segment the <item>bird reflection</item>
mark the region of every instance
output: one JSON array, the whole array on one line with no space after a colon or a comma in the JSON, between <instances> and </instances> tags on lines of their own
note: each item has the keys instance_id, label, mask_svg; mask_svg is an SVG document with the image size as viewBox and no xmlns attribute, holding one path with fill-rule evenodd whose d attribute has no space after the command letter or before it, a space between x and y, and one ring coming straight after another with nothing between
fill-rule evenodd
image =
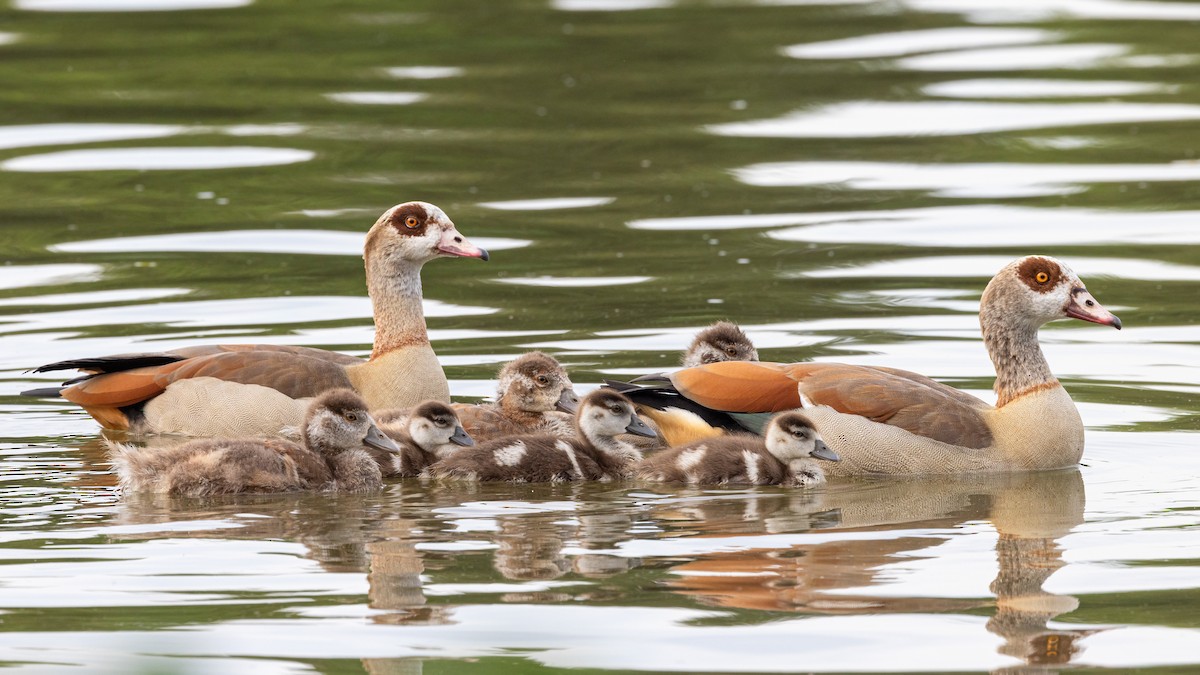
<instances>
[{"instance_id":1,"label":"bird reflection","mask_svg":"<svg viewBox=\"0 0 1200 675\"><path fill-rule=\"evenodd\" d=\"M996 555L999 571L989 588L996 600L906 597L870 593L872 587L884 583L883 571L900 557L911 558L944 542L944 537L913 535L882 539L846 540L800 545L780 550L753 550L713 554L673 567L669 588L707 604L730 608L831 614L943 612L995 607L987 629L1005 640L1000 652L1023 660L1028 667L1067 664L1079 648L1078 640L1096 631L1050 629L1047 622L1078 607L1076 598L1047 593L1042 586L1053 573L1064 566L1058 541L1083 521L1085 493L1079 471L1074 470L996 476L901 480L841 484L806 495L761 493L688 504L666 504L653 515L694 536L728 536L740 521L750 531L778 533L834 528L840 532L946 530L973 521L990 521L997 533ZM1024 672L1021 667L1005 673Z\"/></svg>"}]
</instances>

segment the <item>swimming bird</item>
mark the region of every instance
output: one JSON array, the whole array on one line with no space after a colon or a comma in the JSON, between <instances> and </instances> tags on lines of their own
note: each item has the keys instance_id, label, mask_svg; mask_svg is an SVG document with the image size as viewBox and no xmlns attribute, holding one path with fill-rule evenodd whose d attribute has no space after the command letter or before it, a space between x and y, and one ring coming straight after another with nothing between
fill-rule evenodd
<instances>
[{"instance_id":1,"label":"swimming bird","mask_svg":"<svg viewBox=\"0 0 1200 675\"><path fill-rule=\"evenodd\" d=\"M710 363L729 361L759 361L759 355L753 343L738 325L727 321L718 321L697 333L693 340L685 351L682 360L682 367L692 367Z\"/></svg>"},{"instance_id":2,"label":"swimming bird","mask_svg":"<svg viewBox=\"0 0 1200 675\"><path fill-rule=\"evenodd\" d=\"M636 416L632 403L625 397L611 390L599 389L585 396L576 413L577 437L568 439L546 434L521 435L497 439L455 453L429 467L426 474L432 477L484 481L549 482L589 480L607 480L629 477L634 465L643 458L641 452L632 446L619 440L617 436L627 433L649 436L655 433Z\"/></svg>"},{"instance_id":3,"label":"swimming bird","mask_svg":"<svg viewBox=\"0 0 1200 675\"><path fill-rule=\"evenodd\" d=\"M321 395L310 404L302 428L303 445L279 438L197 439L169 448L139 448L131 445L109 442L110 455L122 489L193 496L241 493L265 493L307 490L361 492L381 488L382 478L379 466L364 446L398 454L400 448L380 432L372 419L362 398L349 389L337 389Z\"/></svg>"},{"instance_id":4,"label":"swimming bird","mask_svg":"<svg viewBox=\"0 0 1200 675\"><path fill-rule=\"evenodd\" d=\"M367 360L315 348L256 344L204 345L154 353L125 354L67 360L40 366L34 372L77 369L86 373L57 387L21 392L31 396L60 396L82 407L105 428L143 432L179 433L202 436L271 434L300 422L308 399L332 388L349 387L363 396L371 409L411 406L425 400L449 401L448 383L429 342L422 306L421 269L426 262L443 257L488 258L488 253L465 239L441 209L425 202L409 202L395 206L382 214L367 234L364 249L367 289L372 301L375 324L373 351Z\"/></svg>"},{"instance_id":5,"label":"swimming bird","mask_svg":"<svg viewBox=\"0 0 1200 675\"><path fill-rule=\"evenodd\" d=\"M462 448L474 445L474 440L463 428L455 411L451 406L435 401L428 401L416 407L406 416L390 423L379 422L381 430L400 446L399 454L376 449L370 451L380 468L384 477L416 477L428 466Z\"/></svg>"},{"instance_id":6,"label":"swimming bird","mask_svg":"<svg viewBox=\"0 0 1200 675\"><path fill-rule=\"evenodd\" d=\"M638 464L635 473L638 478L656 482L732 485L785 485L805 487L825 482L825 472L816 460L839 461L838 456L824 442L810 421L801 413L792 411L775 415L767 425L764 438L747 432L699 441L668 449L647 458Z\"/></svg>"},{"instance_id":7,"label":"swimming bird","mask_svg":"<svg viewBox=\"0 0 1200 675\"><path fill-rule=\"evenodd\" d=\"M980 321L984 344L996 370L995 406L922 375L893 368L829 363L776 363L724 362L683 369L657 379L663 384L633 398L639 403L659 408L674 421L659 427L673 446L712 434L715 427L738 428L778 411L801 408L843 461L829 468L830 475L881 474L937 474L1065 468L1077 464L1084 449L1084 428L1076 406L1049 368L1038 342L1038 328L1054 319L1071 318L1121 328L1121 321L1099 304L1068 265L1048 256L1028 256L1008 264L991 279L980 300Z\"/></svg>"},{"instance_id":8,"label":"swimming bird","mask_svg":"<svg viewBox=\"0 0 1200 675\"><path fill-rule=\"evenodd\" d=\"M495 403L474 404L456 403L452 405L465 430L478 442L518 434L545 433L566 438L574 435L573 416L579 401L567 372L554 357L539 351L533 351L520 356L505 364L499 372L496 399ZM391 423L408 415L409 409L394 409L376 412L376 418L382 423Z\"/></svg>"}]
</instances>

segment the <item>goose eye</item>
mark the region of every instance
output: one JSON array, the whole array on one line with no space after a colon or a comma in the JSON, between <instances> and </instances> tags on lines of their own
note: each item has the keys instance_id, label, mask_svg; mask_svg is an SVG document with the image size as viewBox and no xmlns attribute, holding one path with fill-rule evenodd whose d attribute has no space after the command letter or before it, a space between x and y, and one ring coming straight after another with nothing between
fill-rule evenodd
<instances>
[{"instance_id":1,"label":"goose eye","mask_svg":"<svg viewBox=\"0 0 1200 675\"><path fill-rule=\"evenodd\" d=\"M358 422L359 418L358 414L354 412L346 412L343 416L346 421L351 422Z\"/></svg>"},{"instance_id":2,"label":"goose eye","mask_svg":"<svg viewBox=\"0 0 1200 675\"><path fill-rule=\"evenodd\" d=\"M535 378L536 383L542 386L545 386L549 384L549 378L544 375L537 375Z\"/></svg>"},{"instance_id":3,"label":"goose eye","mask_svg":"<svg viewBox=\"0 0 1200 675\"><path fill-rule=\"evenodd\" d=\"M1039 272L1035 275L1035 280L1040 284L1046 283L1049 279L1049 275L1045 271Z\"/></svg>"},{"instance_id":4,"label":"goose eye","mask_svg":"<svg viewBox=\"0 0 1200 675\"><path fill-rule=\"evenodd\" d=\"M416 229L419 225L419 221L417 217L413 215L407 215L404 221L405 226L410 229Z\"/></svg>"}]
</instances>

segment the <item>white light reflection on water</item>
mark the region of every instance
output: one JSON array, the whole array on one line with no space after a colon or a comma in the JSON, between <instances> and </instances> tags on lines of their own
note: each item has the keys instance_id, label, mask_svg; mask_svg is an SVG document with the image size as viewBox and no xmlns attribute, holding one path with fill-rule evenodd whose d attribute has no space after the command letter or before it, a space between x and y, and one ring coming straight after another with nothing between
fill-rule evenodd
<instances>
[{"instance_id":1,"label":"white light reflection on water","mask_svg":"<svg viewBox=\"0 0 1200 675\"><path fill-rule=\"evenodd\" d=\"M361 91L359 92L345 92L324 94L326 98L334 102L364 105L411 105L427 99L429 95L425 93L415 92L393 92L371 91Z\"/></svg>"},{"instance_id":2,"label":"white light reflection on water","mask_svg":"<svg viewBox=\"0 0 1200 675\"><path fill-rule=\"evenodd\" d=\"M1067 194L1085 191L1084 183L1103 183L1193 181L1200 180L1200 161L1148 165L953 163L929 164L875 162L783 162L756 164L732 170L735 179L750 185L772 187L788 186L833 185L860 190L927 190L936 196L960 198L1007 198Z\"/></svg>"},{"instance_id":3,"label":"white light reflection on water","mask_svg":"<svg viewBox=\"0 0 1200 675\"><path fill-rule=\"evenodd\" d=\"M777 118L705 126L705 130L716 135L738 137L823 138L861 138L895 136L936 136L987 133L1001 131L1123 123L1200 119L1200 106L1188 104L1143 104L1115 102L1039 104L1027 103L856 101L820 106L812 109L793 112Z\"/></svg>"},{"instance_id":4,"label":"white light reflection on water","mask_svg":"<svg viewBox=\"0 0 1200 675\"><path fill-rule=\"evenodd\" d=\"M284 165L308 161L316 155L311 151L285 148L235 146L231 147L169 147L113 148L66 151L12 158L0 163L0 170L26 172L100 171L115 170L150 171L163 170L204 170Z\"/></svg>"},{"instance_id":5,"label":"white light reflection on water","mask_svg":"<svg viewBox=\"0 0 1200 675\"><path fill-rule=\"evenodd\" d=\"M901 68L918 71L949 72L1039 70L1062 69L1096 69L1104 66L1115 67L1156 67L1192 57L1142 55L1125 58L1132 51L1128 46L1105 44L1064 44L1006 48L979 49L914 56L897 60L894 65Z\"/></svg>"},{"instance_id":6,"label":"white light reflection on water","mask_svg":"<svg viewBox=\"0 0 1200 675\"><path fill-rule=\"evenodd\" d=\"M0 126L0 149L9 149L39 146L149 139L169 137L184 133L188 128L183 126L155 124L106 124L102 123L84 124L60 123L58 124L41 124Z\"/></svg>"},{"instance_id":7,"label":"white light reflection on water","mask_svg":"<svg viewBox=\"0 0 1200 675\"><path fill-rule=\"evenodd\" d=\"M639 276L619 277L557 277L544 276L540 277L519 277L497 278L492 281L499 283L514 285L555 288L586 288L636 284L652 280L654 277Z\"/></svg>"},{"instance_id":8,"label":"white light reflection on water","mask_svg":"<svg viewBox=\"0 0 1200 675\"><path fill-rule=\"evenodd\" d=\"M49 250L57 252L88 253L141 252L242 252L323 255L345 255L362 256L365 233L321 230L281 230L243 230L155 235L70 242L49 246ZM483 237L470 237L471 241L490 251L510 250L531 245L529 240Z\"/></svg>"},{"instance_id":9,"label":"white light reflection on water","mask_svg":"<svg viewBox=\"0 0 1200 675\"><path fill-rule=\"evenodd\" d=\"M953 27L903 32L871 34L857 37L788 46L781 50L785 56L800 59L863 59L901 56L909 54L956 49L1043 42L1058 38L1061 34L1050 31L1032 29Z\"/></svg>"},{"instance_id":10,"label":"white light reflection on water","mask_svg":"<svg viewBox=\"0 0 1200 675\"><path fill-rule=\"evenodd\" d=\"M495 210L514 211L532 211L584 208L608 205L616 200L611 197L581 197L577 198L554 198L483 202L479 203L478 206Z\"/></svg>"},{"instance_id":11,"label":"white light reflection on water","mask_svg":"<svg viewBox=\"0 0 1200 675\"><path fill-rule=\"evenodd\" d=\"M101 277L103 270L102 266L86 264L51 264L49 265L0 265L0 289L10 289L65 284L81 283L95 281Z\"/></svg>"},{"instance_id":12,"label":"white light reflection on water","mask_svg":"<svg viewBox=\"0 0 1200 675\"><path fill-rule=\"evenodd\" d=\"M1069 80L1065 79L1003 78L982 78L933 83L922 88L922 92L930 96L973 99L986 98L1046 98L1101 97L1149 94L1177 91L1179 87L1153 82Z\"/></svg>"},{"instance_id":13,"label":"white light reflection on water","mask_svg":"<svg viewBox=\"0 0 1200 675\"><path fill-rule=\"evenodd\" d=\"M1013 256L981 256L942 256L880 261L865 264L800 271L788 276L815 278L936 278L959 277L987 278L1014 260ZM1200 281L1200 267L1142 259L1073 257L1066 263L1081 277L1107 276L1146 281Z\"/></svg>"},{"instance_id":14,"label":"white light reflection on water","mask_svg":"<svg viewBox=\"0 0 1200 675\"><path fill-rule=\"evenodd\" d=\"M398 79L441 79L462 76L465 72L464 68L439 66L406 66L386 68L384 72L389 76Z\"/></svg>"},{"instance_id":15,"label":"white light reflection on water","mask_svg":"<svg viewBox=\"0 0 1200 675\"><path fill-rule=\"evenodd\" d=\"M913 10L934 13L962 13L969 21L984 23L1039 21L1067 18L1114 20L1187 21L1200 20L1200 6L1186 2L1162 2L1142 0L1042 0L1032 1L992 0L901 0L903 5Z\"/></svg>"},{"instance_id":16,"label":"white light reflection on water","mask_svg":"<svg viewBox=\"0 0 1200 675\"><path fill-rule=\"evenodd\" d=\"M5 32L0 32L0 46L12 44L16 42L21 38L20 34Z\"/></svg>"},{"instance_id":17,"label":"white light reflection on water","mask_svg":"<svg viewBox=\"0 0 1200 675\"><path fill-rule=\"evenodd\" d=\"M551 7L556 10L565 11L592 12L606 12L629 11L666 8L674 6L676 0L551 0Z\"/></svg>"},{"instance_id":18,"label":"white light reflection on water","mask_svg":"<svg viewBox=\"0 0 1200 675\"><path fill-rule=\"evenodd\" d=\"M133 289L40 295L21 298L0 299L0 306L39 306L70 305L72 306L129 302L151 300L187 294L192 291L185 289L167 289Z\"/></svg>"}]
</instances>

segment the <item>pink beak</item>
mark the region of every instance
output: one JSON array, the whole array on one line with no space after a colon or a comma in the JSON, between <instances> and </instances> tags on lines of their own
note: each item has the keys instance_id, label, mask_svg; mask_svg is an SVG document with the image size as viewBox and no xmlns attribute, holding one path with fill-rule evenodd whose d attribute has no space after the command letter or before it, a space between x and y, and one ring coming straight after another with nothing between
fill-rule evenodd
<instances>
[{"instance_id":1,"label":"pink beak","mask_svg":"<svg viewBox=\"0 0 1200 675\"><path fill-rule=\"evenodd\" d=\"M1120 319L1100 305L1085 288L1077 288L1072 291L1072 296L1064 308L1064 313L1069 317L1104 325L1112 326L1120 330L1122 326Z\"/></svg>"},{"instance_id":2,"label":"pink beak","mask_svg":"<svg viewBox=\"0 0 1200 675\"><path fill-rule=\"evenodd\" d=\"M438 251L444 255L460 257L478 258L484 261L489 260L489 253L484 249L476 246L464 237L453 226L444 231L439 241Z\"/></svg>"}]
</instances>

